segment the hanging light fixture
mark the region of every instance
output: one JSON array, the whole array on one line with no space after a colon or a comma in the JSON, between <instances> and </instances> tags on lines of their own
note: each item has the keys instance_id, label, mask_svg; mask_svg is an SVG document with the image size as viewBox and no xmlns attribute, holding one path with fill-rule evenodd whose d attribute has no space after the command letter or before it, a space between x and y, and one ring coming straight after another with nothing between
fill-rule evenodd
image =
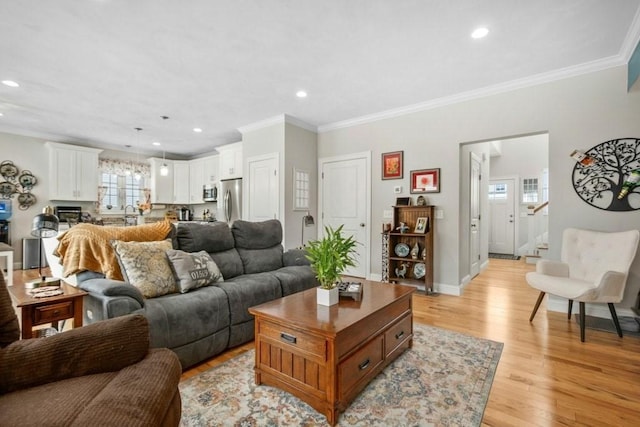
<instances>
[{"instance_id":1,"label":"hanging light fixture","mask_svg":"<svg viewBox=\"0 0 640 427\"><path fill-rule=\"evenodd\" d=\"M160 175L163 176L168 176L169 173L168 166L165 159L165 152L163 149L163 163L160 169Z\"/></svg>"},{"instance_id":2,"label":"hanging light fixture","mask_svg":"<svg viewBox=\"0 0 640 427\"><path fill-rule=\"evenodd\" d=\"M136 144L136 162L134 170L134 177L136 181L140 181L141 177L141 173L139 169L139 132L143 129L139 127L136 127L135 130L137 131Z\"/></svg>"}]
</instances>

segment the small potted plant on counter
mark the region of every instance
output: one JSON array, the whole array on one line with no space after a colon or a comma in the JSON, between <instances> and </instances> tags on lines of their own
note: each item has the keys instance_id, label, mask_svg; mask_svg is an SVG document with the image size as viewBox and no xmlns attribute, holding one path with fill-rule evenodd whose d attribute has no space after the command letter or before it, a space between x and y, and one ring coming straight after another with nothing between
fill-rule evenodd
<instances>
[{"instance_id":1,"label":"small potted plant on counter","mask_svg":"<svg viewBox=\"0 0 640 427\"><path fill-rule=\"evenodd\" d=\"M317 303L323 305L333 305L338 303L339 295L337 286L339 282L341 274L349 267L355 266L355 250L356 242L351 235L347 238L342 236L343 224L335 230L329 226L325 227L325 234L322 239L308 242L307 253L307 258L311 263L311 267L315 272L320 285L317 289Z\"/></svg>"}]
</instances>

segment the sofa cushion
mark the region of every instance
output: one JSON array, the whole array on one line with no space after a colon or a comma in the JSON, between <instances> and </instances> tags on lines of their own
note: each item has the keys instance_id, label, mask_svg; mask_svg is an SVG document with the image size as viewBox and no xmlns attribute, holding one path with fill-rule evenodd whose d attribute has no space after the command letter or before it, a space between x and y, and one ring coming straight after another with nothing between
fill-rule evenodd
<instances>
[{"instance_id":1,"label":"sofa cushion","mask_svg":"<svg viewBox=\"0 0 640 427\"><path fill-rule=\"evenodd\" d=\"M251 222L238 220L233 223L231 231L235 240L236 247L243 264L245 274L250 274L274 270L283 267L283 262L282 257L283 251L281 243L282 239L282 228L281 223L277 220L269 220L261 222Z\"/></svg>"},{"instance_id":2,"label":"sofa cushion","mask_svg":"<svg viewBox=\"0 0 640 427\"><path fill-rule=\"evenodd\" d=\"M209 224L189 223L181 223L177 229L177 233L178 249L188 252L197 252L203 250L208 252L220 270L225 280L235 277L244 273L242 261L235 247L235 242L228 224L223 222L217 222Z\"/></svg>"},{"instance_id":3,"label":"sofa cushion","mask_svg":"<svg viewBox=\"0 0 640 427\"><path fill-rule=\"evenodd\" d=\"M181 250L171 249L166 251L167 256L172 270L174 274L178 288L181 293L185 293L191 290L214 283L219 281L223 281L223 277L217 265L206 251L202 251L195 253L188 253Z\"/></svg>"},{"instance_id":4,"label":"sofa cushion","mask_svg":"<svg viewBox=\"0 0 640 427\"><path fill-rule=\"evenodd\" d=\"M122 268L122 272L126 281L139 289L145 298L152 298L177 291L176 283L165 252L173 247L170 238L162 241L142 242L126 242L117 240L111 241Z\"/></svg>"},{"instance_id":5,"label":"sofa cushion","mask_svg":"<svg viewBox=\"0 0 640 427\"><path fill-rule=\"evenodd\" d=\"M235 247L234 238L226 222L215 222L210 224L190 223L180 223L177 229L177 235L178 249L188 252L198 252L203 250L209 253L226 251Z\"/></svg>"},{"instance_id":6,"label":"sofa cushion","mask_svg":"<svg viewBox=\"0 0 640 427\"><path fill-rule=\"evenodd\" d=\"M229 306L226 293L216 286L208 286L193 290L185 294L175 293L148 300L144 309L140 311L148 319L150 326L150 347L161 347L174 348L194 342L223 329L228 328L230 319Z\"/></svg>"},{"instance_id":7,"label":"sofa cushion","mask_svg":"<svg viewBox=\"0 0 640 427\"><path fill-rule=\"evenodd\" d=\"M245 274L251 274L276 270L283 266L282 260L283 250L281 244L267 249L244 249L238 248L237 251L242 261Z\"/></svg>"},{"instance_id":8,"label":"sofa cushion","mask_svg":"<svg viewBox=\"0 0 640 427\"><path fill-rule=\"evenodd\" d=\"M273 275L278 278L282 288L282 294L285 296L319 286L315 273L309 266L290 266L269 272Z\"/></svg>"},{"instance_id":9,"label":"sofa cushion","mask_svg":"<svg viewBox=\"0 0 640 427\"><path fill-rule=\"evenodd\" d=\"M252 222L241 220L234 221L231 229L235 243L235 248L250 249L263 249L270 248L277 245L281 245L282 239L282 224L276 219L259 222Z\"/></svg>"},{"instance_id":10,"label":"sofa cushion","mask_svg":"<svg viewBox=\"0 0 640 427\"><path fill-rule=\"evenodd\" d=\"M253 319L253 316L249 315L248 309L253 306L282 297L282 293L280 283L276 277L269 273L259 273L255 274L245 274L223 282L217 283L216 287L223 289L226 293L229 301L231 325L237 325Z\"/></svg>"}]
</instances>

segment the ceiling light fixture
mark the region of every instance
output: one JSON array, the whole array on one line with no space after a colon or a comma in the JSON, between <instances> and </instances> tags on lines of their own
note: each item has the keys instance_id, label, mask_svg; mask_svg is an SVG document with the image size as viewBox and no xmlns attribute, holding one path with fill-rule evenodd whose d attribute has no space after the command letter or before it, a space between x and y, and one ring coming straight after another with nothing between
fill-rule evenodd
<instances>
[{"instance_id":1,"label":"ceiling light fixture","mask_svg":"<svg viewBox=\"0 0 640 427\"><path fill-rule=\"evenodd\" d=\"M475 39L479 39L485 37L489 32L489 30L488 29L484 27L481 27L476 29L472 32L471 37Z\"/></svg>"},{"instance_id":2,"label":"ceiling light fixture","mask_svg":"<svg viewBox=\"0 0 640 427\"><path fill-rule=\"evenodd\" d=\"M193 131L197 133L201 133L202 131L202 129L200 128L194 128Z\"/></svg>"},{"instance_id":3,"label":"ceiling light fixture","mask_svg":"<svg viewBox=\"0 0 640 427\"><path fill-rule=\"evenodd\" d=\"M1 118L4 114L0 112L0 116Z\"/></svg>"},{"instance_id":4,"label":"ceiling light fixture","mask_svg":"<svg viewBox=\"0 0 640 427\"><path fill-rule=\"evenodd\" d=\"M16 82L11 80L3 80L2 83L7 86L12 87L17 87L21 86Z\"/></svg>"},{"instance_id":5,"label":"ceiling light fixture","mask_svg":"<svg viewBox=\"0 0 640 427\"><path fill-rule=\"evenodd\" d=\"M163 163L160 169L160 175L163 176L168 176L169 173L168 166L165 160L165 152L163 149Z\"/></svg>"},{"instance_id":6,"label":"ceiling light fixture","mask_svg":"<svg viewBox=\"0 0 640 427\"><path fill-rule=\"evenodd\" d=\"M153 144L152 145L156 146L160 146L161 144L160 142L156 141L155 141L151 143Z\"/></svg>"},{"instance_id":7,"label":"ceiling light fixture","mask_svg":"<svg viewBox=\"0 0 640 427\"><path fill-rule=\"evenodd\" d=\"M296 96L299 98L306 98L307 96L307 92L303 90L300 90L296 92Z\"/></svg>"}]
</instances>

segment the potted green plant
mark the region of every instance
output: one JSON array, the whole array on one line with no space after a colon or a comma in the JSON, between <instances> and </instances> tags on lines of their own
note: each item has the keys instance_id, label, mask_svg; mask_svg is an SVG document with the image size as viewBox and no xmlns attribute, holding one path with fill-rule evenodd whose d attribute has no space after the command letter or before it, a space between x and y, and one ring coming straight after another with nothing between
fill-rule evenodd
<instances>
[{"instance_id":1,"label":"potted green plant","mask_svg":"<svg viewBox=\"0 0 640 427\"><path fill-rule=\"evenodd\" d=\"M327 305L332 305L338 303L338 290L337 286L341 275L348 267L355 266L356 242L352 236L345 238L342 234L343 224L335 230L329 226L326 227L323 239L308 242L307 253L306 257L311 263L311 267L315 272L320 285L318 289L318 304Z\"/></svg>"}]
</instances>

